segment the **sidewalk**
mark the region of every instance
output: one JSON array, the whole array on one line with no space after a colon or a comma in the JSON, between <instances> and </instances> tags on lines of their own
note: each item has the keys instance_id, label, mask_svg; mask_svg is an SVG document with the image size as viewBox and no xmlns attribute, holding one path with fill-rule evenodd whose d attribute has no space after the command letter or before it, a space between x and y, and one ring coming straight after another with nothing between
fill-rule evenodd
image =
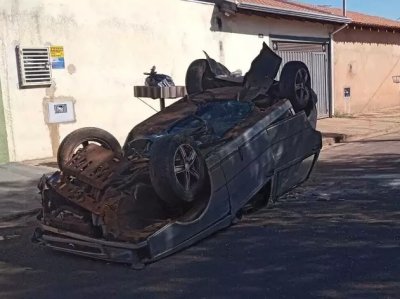
<instances>
[{"instance_id":1,"label":"sidewalk","mask_svg":"<svg viewBox=\"0 0 400 299\"><path fill-rule=\"evenodd\" d=\"M337 143L348 142L370 137L377 136L396 131L400 131L400 106L389 108L372 113L368 113L346 117L341 117L321 119L317 123L317 129L323 134L323 146L325 147Z\"/></svg>"},{"instance_id":2,"label":"sidewalk","mask_svg":"<svg viewBox=\"0 0 400 299\"><path fill-rule=\"evenodd\" d=\"M11 221L19 216L28 215L39 209L41 205L40 200L40 196L36 187L39 179L44 173L55 172L57 165L55 158L48 158L46 159L33 160L20 163L11 163L0 165L0 228L4 222ZM321 131L323 135L323 144L325 148L332 144L357 140L369 137L382 135L391 132L400 131L400 106L398 107L382 110L378 112L365 114L349 117L342 117L318 120L317 129Z\"/></svg>"}]
</instances>

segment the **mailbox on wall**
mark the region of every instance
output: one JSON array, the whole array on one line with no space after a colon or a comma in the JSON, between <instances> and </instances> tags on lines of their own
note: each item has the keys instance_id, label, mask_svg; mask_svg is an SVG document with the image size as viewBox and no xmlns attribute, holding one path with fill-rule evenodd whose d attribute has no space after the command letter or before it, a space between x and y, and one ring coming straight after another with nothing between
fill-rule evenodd
<instances>
[{"instance_id":1,"label":"mailbox on wall","mask_svg":"<svg viewBox=\"0 0 400 299\"><path fill-rule=\"evenodd\" d=\"M350 100L351 96L351 88L349 87L345 87L344 90L344 99L346 100Z\"/></svg>"},{"instance_id":2,"label":"mailbox on wall","mask_svg":"<svg viewBox=\"0 0 400 299\"><path fill-rule=\"evenodd\" d=\"M66 100L68 101L56 102L49 102L48 105L48 123L64 123L71 122L75 121L75 118L74 105L72 100Z\"/></svg>"}]
</instances>

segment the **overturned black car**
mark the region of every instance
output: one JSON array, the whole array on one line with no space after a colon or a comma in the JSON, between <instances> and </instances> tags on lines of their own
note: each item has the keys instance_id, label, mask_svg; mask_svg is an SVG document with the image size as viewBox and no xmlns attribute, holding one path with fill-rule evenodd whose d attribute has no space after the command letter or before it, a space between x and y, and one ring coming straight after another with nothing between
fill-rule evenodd
<instances>
[{"instance_id":1,"label":"overturned black car","mask_svg":"<svg viewBox=\"0 0 400 299\"><path fill-rule=\"evenodd\" d=\"M279 82L275 80L282 59L264 45L244 77L233 75L223 65L210 58L195 60L188 68L186 79L187 96L134 127L128 135L122 148L112 135L103 130L95 128L82 128L71 133L61 143L57 158L60 170L49 176L43 176L39 184L43 207L39 217L41 223L34 233L33 240L54 249L94 258L132 264L135 268L169 255L233 223L244 212L272 204L278 197L307 179L318 157L321 147L321 135L316 129L316 94L312 91L309 71L304 63L296 61L288 62L282 68Z\"/></svg>"}]
</instances>

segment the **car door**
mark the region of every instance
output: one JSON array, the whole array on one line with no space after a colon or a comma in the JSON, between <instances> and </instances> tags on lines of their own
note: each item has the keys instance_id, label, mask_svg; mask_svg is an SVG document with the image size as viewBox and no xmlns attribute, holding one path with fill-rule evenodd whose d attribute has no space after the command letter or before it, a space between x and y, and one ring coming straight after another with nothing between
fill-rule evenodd
<instances>
[{"instance_id":1,"label":"car door","mask_svg":"<svg viewBox=\"0 0 400 299\"><path fill-rule=\"evenodd\" d=\"M322 145L320 132L313 129L309 123L307 118L304 112L300 112L293 116L267 128L267 132L271 139L271 148L273 157L275 162L275 166L273 182L273 198L280 196L295 186L301 183L307 179L318 156Z\"/></svg>"}]
</instances>

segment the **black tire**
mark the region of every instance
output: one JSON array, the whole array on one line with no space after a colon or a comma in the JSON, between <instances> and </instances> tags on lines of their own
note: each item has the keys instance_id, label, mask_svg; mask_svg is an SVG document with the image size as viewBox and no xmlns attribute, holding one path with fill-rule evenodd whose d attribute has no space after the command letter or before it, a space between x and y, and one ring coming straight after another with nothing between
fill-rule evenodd
<instances>
[{"instance_id":1,"label":"black tire","mask_svg":"<svg viewBox=\"0 0 400 299\"><path fill-rule=\"evenodd\" d=\"M180 205L194 201L204 186L206 181L206 177L205 162L196 145L189 139L185 137L176 136L166 136L161 138L153 143L151 149L151 155L149 164L151 181L154 188L159 197L167 204L172 207L176 207ZM183 161L185 155L188 160ZM184 156L182 154L183 150Z\"/></svg>"},{"instance_id":2,"label":"black tire","mask_svg":"<svg viewBox=\"0 0 400 299\"><path fill-rule=\"evenodd\" d=\"M305 112L307 116L308 120L310 124L313 129L316 129L316 125L318 116L318 113L316 104L318 100L317 98L317 94L312 90L311 91L312 95L312 99L308 102L306 109L305 107Z\"/></svg>"},{"instance_id":3,"label":"black tire","mask_svg":"<svg viewBox=\"0 0 400 299\"><path fill-rule=\"evenodd\" d=\"M117 139L111 134L106 131L99 128L91 127L85 127L76 130L67 135L63 140L60 145L58 149L57 156L57 162L60 170L63 170L64 165L69 161L80 147L84 147L91 143L96 143L104 147L113 151L118 156L122 155L121 147Z\"/></svg>"},{"instance_id":4,"label":"black tire","mask_svg":"<svg viewBox=\"0 0 400 299\"><path fill-rule=\"evenodd\" d=\"M187 92L189 95L199 93L205 90L225 86L236 85L231 83L222 81L215 78L215 74L212 72L208 62L206 59L197 59L190 64L186 73L185 83ZM221 63L217 62L218 65L224 74L230 74L230 71Z\"/></svg>"},{"instance_id":5,"label":"black tire","mask_svg":"<svg viewBox=\"0 0 400 299\"><path fill-rule=\"evenodd\" d=\"M186 73L185 83L187 92L189 95L192 94L198 93L203 91L203 78L206 71L208 67L208 64L206 59L198 59L196 60L195 60L190 64Z\"/></svg>"},{"instance_id":6,"label":"black tire","mask_svg":"<svg viewBox=\"0 0 400 299\"><path fill-rule=\"evenodd\" d=\"M312 102L312 107L308 115L307 116L308 120L310 124L313 129L316 129L317 117L317 108L315 104L313 103Z\"/></svg>"},{"instance_id":7,"label":"black tire","mask_svg":"<svg viewBox=\"0 0 400 299\"><path fill-rule=\"evenodd\" d=\"M290 61L284 65L281 73L279 85L279 91L281 97L289 99L296 113L306 108L308 103L312 97L311 88L311 80L309 71L307 66L303 62L299 61Z\"/></svg>"}]
</instances>

